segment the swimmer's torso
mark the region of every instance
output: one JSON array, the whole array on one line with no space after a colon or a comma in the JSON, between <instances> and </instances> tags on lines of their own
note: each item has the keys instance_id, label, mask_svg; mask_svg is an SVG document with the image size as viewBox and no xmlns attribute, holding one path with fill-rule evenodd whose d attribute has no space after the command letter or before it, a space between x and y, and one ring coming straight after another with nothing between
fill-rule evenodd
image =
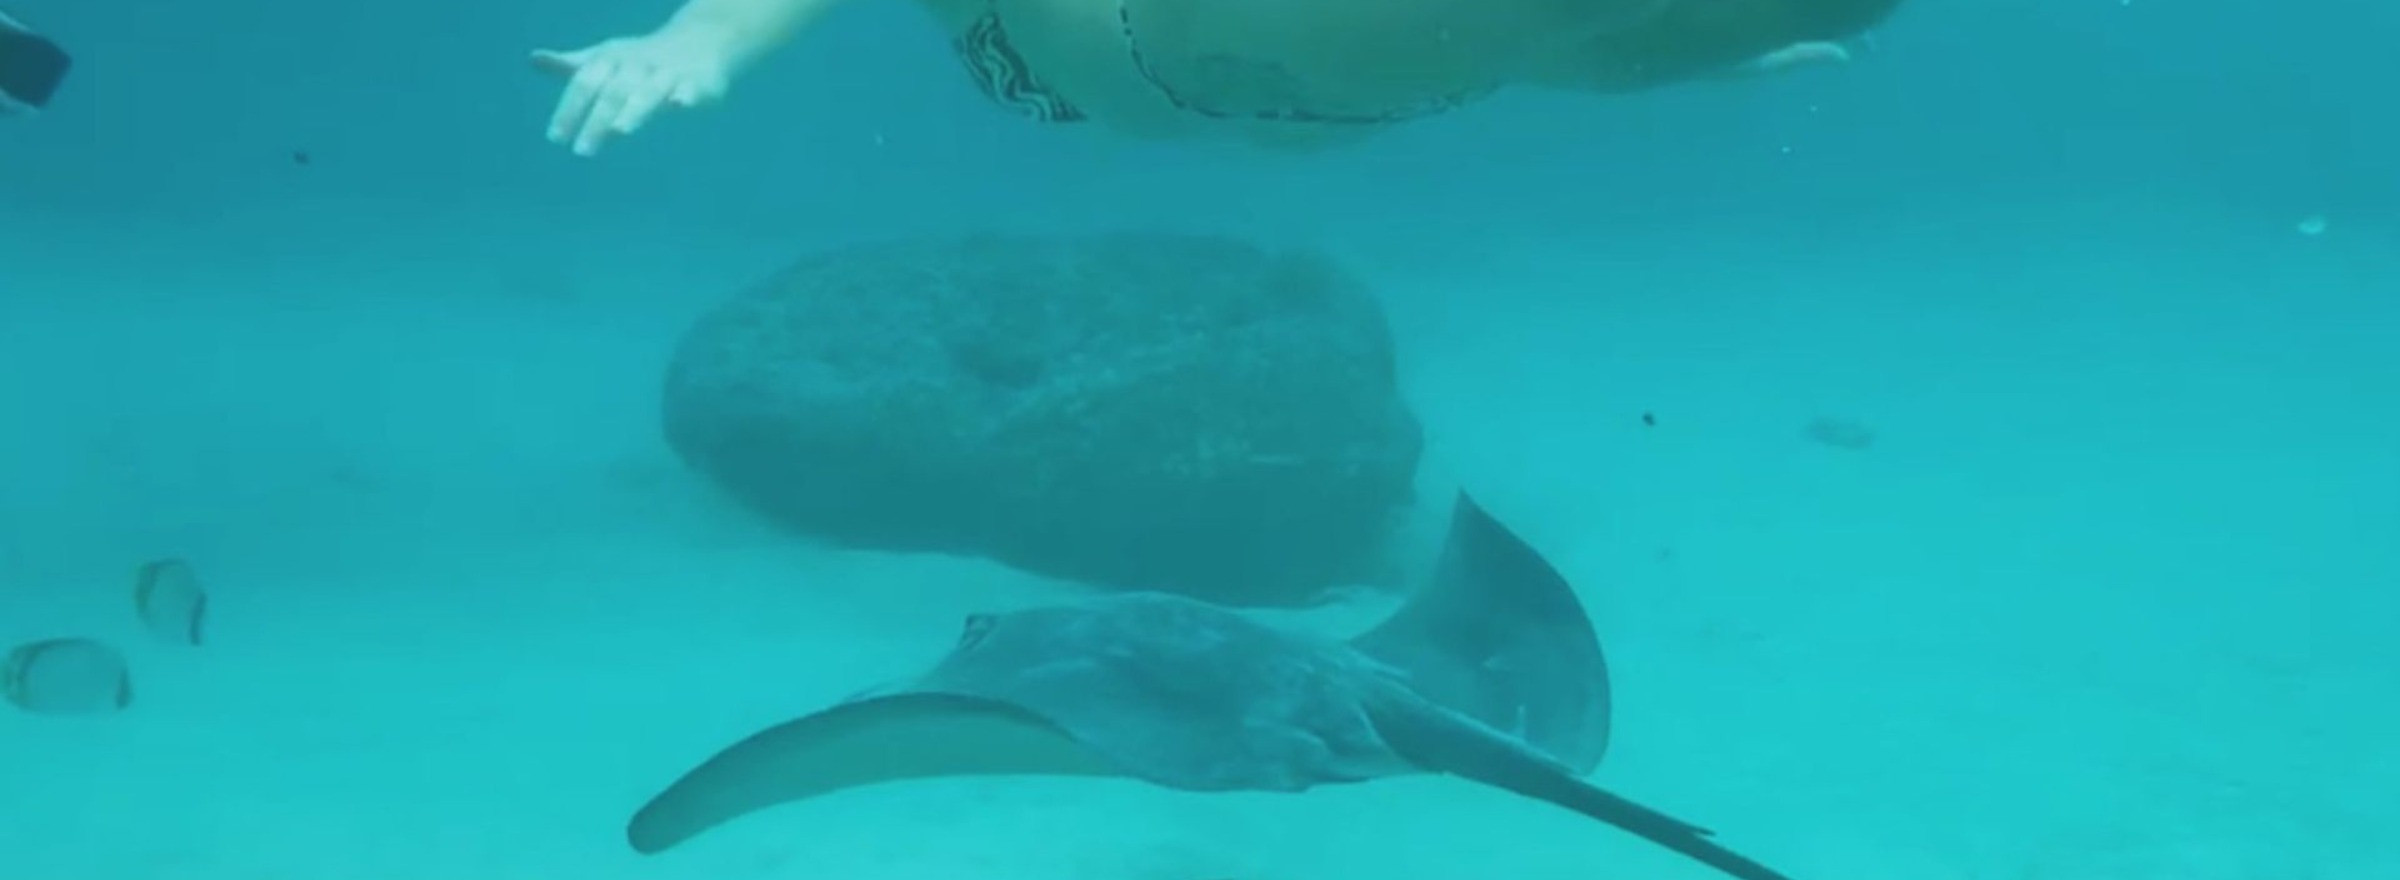
<instances>
[{"instance_id":1,"label":"swimmer's torso","mask_svg":"<svg viewBox=\"0 0 2400 880\"><path fill-rule=\"evenodd\" d=\"M1136 135L1179 136L1217 127L1270 143L1338 140L1470 101L1508 82L1524 80L1539 61L1569 51L1593 37L1634 25L1655 13L1664 0L923 0L960 44L961 53L988 94L1037 118L1087 118Z\"/></svg>"}]
</instances>

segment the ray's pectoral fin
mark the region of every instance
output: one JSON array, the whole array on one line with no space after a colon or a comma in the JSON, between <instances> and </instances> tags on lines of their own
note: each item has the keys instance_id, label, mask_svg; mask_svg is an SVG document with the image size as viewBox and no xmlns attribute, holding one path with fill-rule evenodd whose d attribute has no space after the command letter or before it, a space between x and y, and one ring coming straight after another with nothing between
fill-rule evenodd
<instances>
[{"instance_id":1,"label":"ray's pectoral fin","mask_svg":"<svg viewBox=\"0 0 2400 880\"><path fill-rule=\"evenodd\" d=\"M1458 776L1528 797L1543 800L1615 826L1741 880L1792 880L1788 876L1716 843L1710 830L1650 808L1570 775L1564 767L1509 738L1465 718L1430 706L1379 708L1372 713L1378 731L1397 755L1423 770Z\"/></svg>"},{"instance_id":2,"label":"ray's pectoral fin","mask_svg":"<svg viewBox=\"0 0 2400 880\"><path fill-rule=\"evenodd\" d=\"M1410 689L1445 708L1506 732L1583 774L1597 766L1606 751L1611 721L1609 670L1594 628L1573 588L1535 549L1461 491L1456 497L1452 522L1434 580L1387 620L1353 640L1354 647L1403 674Z\"/></svg>"},{"instance_id":3,"label":"ray's pectoral fin","mask_svg":"<svg viewBox=\"0 0 2400 880\"><path fill-rule=\"evenodd\" d=\"M766 729L722 751L690 771L640 809L628 825L627 837L634 850L646 854L664 851L714 827L759 810L844 789L902 780L981 775L1116 775L1116 767L1039 715L1012 704L977 697L906 691L854 701Z\"/></svg>"}]
</instances>

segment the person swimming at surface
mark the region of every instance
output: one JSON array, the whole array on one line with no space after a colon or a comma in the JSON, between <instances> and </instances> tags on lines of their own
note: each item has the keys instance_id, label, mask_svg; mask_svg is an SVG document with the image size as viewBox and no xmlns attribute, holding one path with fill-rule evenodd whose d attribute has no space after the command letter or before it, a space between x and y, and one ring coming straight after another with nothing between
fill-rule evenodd
<instances>
[{"instance_id":1,"label":"person swimming at surface","mask_svg":"<svg viewBox=\"0 0 2400 880\"><path fill-rule=\"evenodd\" d=\"M1509 85L1531 85L1598 93L1621 93L1849 58L1841 44L1885 20L1901 0L917 0L942 24L966 67L986 96L1037 121L1098 123L1136 135L1172 138L1220 132L1259 143L1305 145L1331 144L1467 103ZM549 139L591 156L609 139L638 131L662 109L718 102L742 73L844 0L689 0L651 33L609 39L578 50L533 52L535 65L569 78L548 126Z\"/></svg>"}]
</instances>

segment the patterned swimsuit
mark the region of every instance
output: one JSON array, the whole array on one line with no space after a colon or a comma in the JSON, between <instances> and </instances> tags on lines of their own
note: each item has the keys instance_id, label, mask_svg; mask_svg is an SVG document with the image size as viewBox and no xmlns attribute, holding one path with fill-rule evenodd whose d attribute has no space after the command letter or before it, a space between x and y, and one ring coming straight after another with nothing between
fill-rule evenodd
<instances>
[{"instance_id":1,"label":"patterned swimsuit","mask_svg":"<svg viewBox=\"0 0 2400 880\"><path fill-rule=\"evenodd\" d=\"M981 91L994 102L1041 122L1080 122L1087 118L1083 112L1042 84L1011 45L996 11L988 9L954 41L954 47Z\"/></svg>"},{"instance_id":2,"label":"patterned swimsuit","mask_svg":"<svg viewBox=\"0 0 2400 880\"><path fill-rule=\"evenodd\" d=\"M1011 45L997 11L987 4L986 9L953 44L982 93L997 103L1036 120L1046 122L1079 122L1088 119L1082 111L1044 85ZM1143 79L1180 110L1213 118L1325 124L1384 125L1441 113L1481 97L1491 90L1481 89L1428 101L1421 104L1376 114L1325 114L1302 110L1231 111L1212 108L1189 99L1161 79L1142 50L1125 0L1118 0L1118 18L1128 54Z\"/></svg>"}]
</instances>

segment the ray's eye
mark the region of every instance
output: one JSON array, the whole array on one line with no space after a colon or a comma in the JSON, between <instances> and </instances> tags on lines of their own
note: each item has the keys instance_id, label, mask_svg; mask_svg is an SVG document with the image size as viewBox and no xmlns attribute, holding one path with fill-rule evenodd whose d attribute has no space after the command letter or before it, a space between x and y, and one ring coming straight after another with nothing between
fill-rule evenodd
<instances>
[{"instance_id":1,"label":"ray's eye","mask_svg":"<svg viewBox=\"0 0 2400 880\"><path fill-rule=\"evenodd\" d=\"M985 613L969 614L965 619L957 647L963 649L971 647L979 642L993 629L997 622L996 615Z\"/></svg>"}]
</instances>

